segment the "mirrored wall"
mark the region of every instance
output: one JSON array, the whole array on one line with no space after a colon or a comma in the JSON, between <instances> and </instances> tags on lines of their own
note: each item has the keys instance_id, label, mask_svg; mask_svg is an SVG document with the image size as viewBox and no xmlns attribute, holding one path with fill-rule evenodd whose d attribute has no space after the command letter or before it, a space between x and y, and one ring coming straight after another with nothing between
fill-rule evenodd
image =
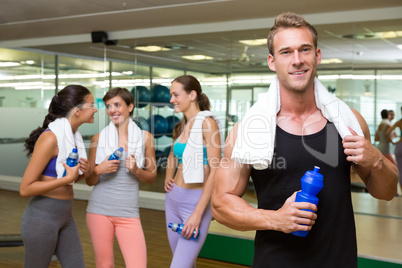
<instances>
[{"instance_id":1,"label":"mirrored wall","mask_svg":"<svg viewBox=\"0 0 402 268\"><path fill-rule=\"evenodd\" d=\"M124 87L130 90L139 86L145 87L149 90L157 84L168 88L175 77L185 74L191 74L200 80L204 92L210 99L213 111L222 121L226 136L235 123L242 119L245 113L257 99L259 94L266 91L275 74L268 71L261 73L238 73L216 74L183 70L163 67L143 65L133 60L124 61L108 59L106 49L104 58L100 59L22 50L3 49L0 52L0 122L3 127L0 130L0 147L2 152L0 162L1 175L21 177L29 160L25 156L23 143L33 129L42 124L49 102L56 92L69 84L80 84L87 87L93 94L99 111L94 124L85 124L79 129L88 144L92 136L98 132L109 122L101 99L106 91L113 87ZM365 117L373 138L377 126L381 120L380 113L382 109L394 110L396 120L401 118L402 93L402 69L338 70L318 70L318 77L329 91L358 111ZM168 104L162 105L138 104L133 116L148 118L156 114L166 117L174 115L172 107ZM171 137L163 134L155 137L157 149L162 156L172 142Z\"/></svg>"}]
</instances>

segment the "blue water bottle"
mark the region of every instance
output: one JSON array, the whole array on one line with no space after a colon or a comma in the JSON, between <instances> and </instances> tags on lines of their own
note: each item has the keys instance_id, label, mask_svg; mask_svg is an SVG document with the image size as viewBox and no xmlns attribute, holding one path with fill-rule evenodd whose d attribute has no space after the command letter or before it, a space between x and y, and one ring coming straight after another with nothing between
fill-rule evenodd
<instances>
[{"instance_id":1,"label":"blue water bottle","mask_svg":"<svg viewBox=\"0 0 402 268\"><path fill-rule=\"evenodd\" d=\"M115 150L113 154L110 156L108 160L120 160L120 158L121 158L123 154L123 149L124 151L123 147L119 147L121 148Z\"/></svg>"},{"instance_id":2,"label":"blue water bottle","mask_svg":"<svg viewBox=\"0 0 402 268\"><path fill-rule=\"evenodd\" d=\"M78 165L78 156L77 149L73 147L72 152L70 152L67 159L66 158L66 163L69 167L73 167ZM64 178L66 175L66 171L65 169L63 176Z\"/></svg>"},{"instance_id":3,"label":"blue water bottle","mask_svg":"<svg viewBox=\"0 0 402 268\"><path fill-rule=\"evenodd\" d=\"M319 173L320 168L315 165L314 170L307 171L301 179L301 186L302 190L297 193L295 202L308 202L317 205L319 200L316 195L317 195L319 191L323 188L323 175ZM296 231L291 234L301 237L306 237L309 231ZM307 210L307 211L315 212L311 210Z\"/></svg>"},{"instance_id":4,"label":"blue water bottle","mask_svg":"<svg viewBox=\"0 0 402 268\"><path fill-rule=\"evenodd\" d=\"M184 224L174 223L169 223L168 227L171 228L172 231L176 232L180 235L182 235L181 233L184 226ZM196 230L194 230L193 235L191 237L192 240L197 240L199 236L199 231L197 234Z\"/></svg>"}]
</instances>

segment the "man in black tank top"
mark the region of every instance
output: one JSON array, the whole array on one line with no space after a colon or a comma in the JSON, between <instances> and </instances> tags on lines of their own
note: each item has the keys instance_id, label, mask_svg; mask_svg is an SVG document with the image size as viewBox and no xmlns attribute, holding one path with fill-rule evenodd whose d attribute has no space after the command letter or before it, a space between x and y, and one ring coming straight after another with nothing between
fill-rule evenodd
<instances>
[{"instance_id":1,"label":"man in black tank top","mask_svg":"<svg viewBox=\"0 0 402 268\"><path fill-rule=\"evenodd\" d=\"M357 267L357 254L356 235L350 188L350 170L351 166L362 179L371 195L380 199L390 200L396 195L398 172L395 166L388 160L371 144L369 129L363 117L355 110L350 111L365 136L358 136L356 131L349 127L351 135L344 135L342 140L337 127L327 119L317 107L315 100L314 83L317 67L321 60L321 51L317 47L317 31L299 15L292 13L283 13L277 17L268 37L268 64L271 70L276 72L280 96L280 109L273 122L275 131L272 161L266 169L256 169L247 162L240 163L233 160L232 155L241 124L235 126L227 138L225 149L220 168L216 174L212 202L213 215L217 221L231 228L239 230L257 230L255 241L255 254L252 267ZM307 170L312 170L314 166L320 166L320 172L324 177L324 187L318 194L319 201L318 206L304 202L295 202L296 193L301 189L300 179ZM253 180L258 200L258 208L254 208L241 198L246 189L250 176ZM289 233L296 231L309 231L308 237L298 237Z\"/></svg>"}]
</instances>

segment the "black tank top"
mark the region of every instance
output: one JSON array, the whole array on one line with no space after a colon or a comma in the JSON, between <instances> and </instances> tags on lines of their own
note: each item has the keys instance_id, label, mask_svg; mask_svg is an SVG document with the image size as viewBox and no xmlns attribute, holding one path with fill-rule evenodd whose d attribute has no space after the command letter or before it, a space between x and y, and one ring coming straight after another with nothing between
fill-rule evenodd
<instances>
[{"instance_id":1,"label":"black tank top","mask_svg":"<svg viewBox=\"0 0 402 268\"><path fill-rule=\"evenodd\" d=\"M320 167L320 172L324 177L324 188L316 195L319 199L316 224L305 238L276 231L257 231L255 239L255 254L252 267L310 267L314 268L319 267L357 267L357 254L356 237L354 217L351 199L350 182L350 163L346 161L346 156L343 151L342 140L333 124L328 122L326 126L317 133L305 136L292 135L277 127L276 132L274 155L271 165L266 170L256 170L252 168L251 175L256 190L259 208L265 209L276 210L280 208L289 196L301 189L300 180L307 170L313 170L315 165Z\"/></svg>"}]
</instances>

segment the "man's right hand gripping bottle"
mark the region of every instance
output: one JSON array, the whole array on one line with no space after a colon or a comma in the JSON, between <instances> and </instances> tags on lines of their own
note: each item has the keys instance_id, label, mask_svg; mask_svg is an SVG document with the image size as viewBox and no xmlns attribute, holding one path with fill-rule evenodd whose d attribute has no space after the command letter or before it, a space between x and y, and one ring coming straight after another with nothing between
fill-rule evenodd
<instances>
[{"instance_id":1,"label":"man's right hand gripping bottle","mask_svg":"<svg viewBox=\"0 0 402 268\"><path fill-rule=\"evenodd\" d=\"M308 202L317 205L319 200L316 195L317 195L319 191L323 188L323 175L319 173L320 168L315 165L314 170L307 171L301 179L301 184L302 190L296 194L296 202ZM296 231L291 234L301 237L306 237L309 231ZM307 210L313 212L315 211Z\"/></svg>"}]
</instances>

